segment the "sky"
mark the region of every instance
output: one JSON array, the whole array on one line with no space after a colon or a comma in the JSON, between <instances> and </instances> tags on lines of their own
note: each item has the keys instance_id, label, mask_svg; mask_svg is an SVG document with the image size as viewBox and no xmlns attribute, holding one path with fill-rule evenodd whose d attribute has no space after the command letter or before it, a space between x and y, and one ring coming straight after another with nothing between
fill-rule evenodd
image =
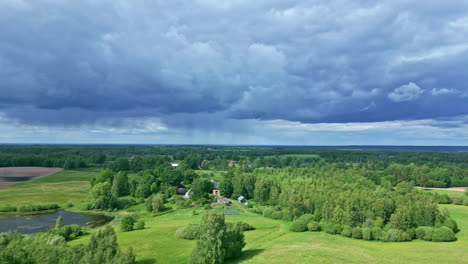
<instances>
[{"instance_id":1,"label":"sky","mask_svg":"<svg viewBox=\"0 0 468 264\"><path fill-rule=\"evenodd\" d=\"M251 145L468 145L468 1L452 0L256 0L171 0L84 0L78 1L56 0L0 0L0 143L216 144Z\"/></svg>"}]
</instances>

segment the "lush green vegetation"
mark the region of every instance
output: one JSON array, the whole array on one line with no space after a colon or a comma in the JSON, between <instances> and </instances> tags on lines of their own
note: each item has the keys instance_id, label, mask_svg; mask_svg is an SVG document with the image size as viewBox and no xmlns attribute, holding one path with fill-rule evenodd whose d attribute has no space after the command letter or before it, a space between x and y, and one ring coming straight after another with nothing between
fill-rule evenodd
<instances>
[{"instance_id":1,"label":"lush green vegetation","mask_svg":"<svg viewBox=\"0 0 468 264\"><path fill-rule=\"evenodd\" d=\"M400 261L419 263L433 262L456 263L468 257L465 247L468 240L468 207L452 205L468 203L468 196L461 192L449 192L442 190L420 190L415 186L461 186L467 179L467 154L441 151L427 152L392 150L332 150L273 148L260 148L143 146L8 146L8 155L0 158L12 159L16 149L18 157L46 157L51 160L83 159L89 168L62 171L53 175L14 185L0 191L1 210L25 208L45 208L51 204L72 210L90 210L114 214L113 229L84 229L78 226L66 225L60 220L48 233L29 237L11 233L1 235L0 261L29 257L31 263L74 263L78 259L92 263L134 263L155 263L288 263L309 262L326 263L392 263ZM221 194L232 199L233 205L228 210L236 210L240 214L223 216L224 206L215 202L212 192L214 186L212 180L218 181ZM249 201L248 205L239 204L236 199L242 195ZM97 248L92 258L87 251L92 245ZM32 251L38 258L22 251L38 246ZM105 238L110 241L99 248L98 242ZM129 252L120 250L116 242L124 248L132 248ZM190 200L181 197L189 190ZM51 257L44 257L46 251L53 252ZM67 258L60 259L62 254L67 254ZM179 164L173 167L169 163Z\"/></svg>"}]
</instances>

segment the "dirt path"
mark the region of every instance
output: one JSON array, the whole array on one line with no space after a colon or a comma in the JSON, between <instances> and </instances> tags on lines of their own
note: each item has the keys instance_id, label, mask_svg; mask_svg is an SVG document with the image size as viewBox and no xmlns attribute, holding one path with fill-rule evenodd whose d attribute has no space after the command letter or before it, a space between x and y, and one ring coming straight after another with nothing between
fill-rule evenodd
<instances>
[{"instance_id":1,"label":"dirt path","mask_svg":"<svg viewBox=\"0 0 468 264\"><path fill-rule=\"evenodd\" d=\"M2 167L0 170L0 178L3 177L14 178L12 177L25 178L31 178L26 180L30 180L46 176L48 176L63 170L63 169L59 168L55 168L33 167ZM24 180L20 181L14 181L13 182L11 178L10 181L0 181L0 189L3 189L20 182L24 182Z\"/></svg>"}]
</instances>

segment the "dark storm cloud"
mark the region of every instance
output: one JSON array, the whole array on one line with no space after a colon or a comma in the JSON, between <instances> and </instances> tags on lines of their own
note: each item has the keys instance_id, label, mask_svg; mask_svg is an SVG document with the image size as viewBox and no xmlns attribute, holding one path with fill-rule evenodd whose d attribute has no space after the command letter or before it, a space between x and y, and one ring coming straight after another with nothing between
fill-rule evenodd
<instances>
[{"instance_id":1,"label":"dark storm cloud","mask_svg":"<svg viewBox=\"0 0 468 264\"><path fill-rule=\"evenodd\" d=\"M236 126L223 119L281 119L306 123L359 122L448 118L468 114L468 71L468 4L463 1L365 1L252 1L242 0L222 1L208 0L186 1L114 1L3 0L0 4L0 111L8 118L29 124L44 125L78 125L106 120L118 126L120 118L155 117L174 127L198 128L203 119L209 126Z\"/></svg>"}]
</instances>

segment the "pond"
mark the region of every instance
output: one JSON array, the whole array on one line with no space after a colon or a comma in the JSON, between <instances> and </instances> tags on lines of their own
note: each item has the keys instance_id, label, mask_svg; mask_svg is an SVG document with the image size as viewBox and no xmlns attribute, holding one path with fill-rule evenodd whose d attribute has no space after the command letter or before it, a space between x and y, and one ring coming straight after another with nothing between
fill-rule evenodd
<instances>
[{"instance_id":1,"label":"pond","mask_svg":"<svg viewBox=\"0 0 468 264\"><path fill-rule=\"evenodd\" d=\"M55 212L44 214L21 216L0 216L0 232L6 232L10 230L15 230L21 233L30 234L42 232L46 232L55 226L55 222L58 217L61 216L65 225L77 224L77 225L90 227L92 228L101 226L113 220L113 217L107 216L100 214L92 214L78 213L61 210Z\"/></svg>"}]
</instances>

